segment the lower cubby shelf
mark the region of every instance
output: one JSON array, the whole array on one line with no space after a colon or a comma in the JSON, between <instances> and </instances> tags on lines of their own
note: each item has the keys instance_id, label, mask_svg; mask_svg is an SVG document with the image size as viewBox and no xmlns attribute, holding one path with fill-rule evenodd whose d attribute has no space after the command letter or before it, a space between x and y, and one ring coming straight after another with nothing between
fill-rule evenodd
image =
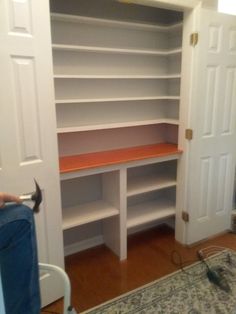
<instances>
[{"instance_id":1,"label":"lower cubby shelf","mask_svg":"<svg viewBox=\"0 0 236 314\"><path fill-rule=\"evenodd\" d=\"M127 236L128 232L134 232L136 227L156 223L175 216L176 208L175 202L177 183L176 178L177 162L180 152L175 144L162 144L143 146L142 149L138 147L94 154L85 154L90 156L90 162L93 161L93 171L91 172L90 166L84 169L74 165L68 165L69 172L75 169L73 176L63 177L61 182L63 213L63 229L66 239L66 244L69 235L75 253L77 248L85 249L99 243L105 243L121 260L127 258ZM106 166L101 167L102 157L110 158L111 164L108 162ZM93 159L97 154L100 155L100 159ZM141 154L137 155L134 154L141 151ZM84 159L84 163L89 162Z\"/></svg>"},{"instance_id":2,"label":"lower cubby shelf","mask_svg":"<svg viewBox=\"0 0 236 314\"><path fill-rule=\"evenodd\" d=\"M128 184L128 188L127 195L128 197L143 193L160 189L164 189L170 187L176 186L176 179L172 177L174 176L168 175L158 175L160 176L154 175L149 175L151 176L146 175L141 177L136 178L132 178Z\"/></svg>"},{"instance_id":3,"label":"lower cubby shelf","mask_svg":"<svg viewBox=\"0 0 236 314\"><path fill-rule=\"evenodd\" d=\"M167 188L176 187L177 181L176 174L177 168L177 160L170 160L168 161L164 161L152 164L133 167L127 169L127 197L130 197L154 191L162 190Z\"/></svg>"},{"instance_id":4,"label":"lower cubby shelf","mask_svg":"<svg viewBox=\"0 0 236 314\"><path fill-rule=\"evenodd\" d=\"M100 200L96 201L77 206L70 207L63 210L63 230L65 230L78 226L92 222L101 220L105 218L111 217L119 214L119 210L107 202L103 200Z\"/></svg>"},{"instance_id":5,"label":"lower cubby shelf","mask_svg":"<svg viewBox=\"0 0 236 314\"><path fill-rule=\"evenodd\" d=\"M154 200L146 202L141 203L134 206L131 206L127 208L127 229L131 228L144 224L158 220L168 218L175 215L175 206L174 202L171 201L166 199L157 199L159 200Z\"/></svg>"},{"instance_id":6,"label":"lower cubby shelf","mask_svg":"<svg viewBox=\"0 0 236 314\"><path fill-rule=\"evenodd\" d=\"M66 233L71 234L71 229L73 234L71 243L76 243L75 247L81 247L80 243L92 243L89 238L98 238L103 239L104 242L116 255L121 256L120 243L120 212L119 189L120 182L119 178L120 174L118 170L102 173L98 173L91 175L85 175L83 176L61 181L62 201L63 210L62 210L64 238L66 243Z\"/></svg>"}]
</instances>

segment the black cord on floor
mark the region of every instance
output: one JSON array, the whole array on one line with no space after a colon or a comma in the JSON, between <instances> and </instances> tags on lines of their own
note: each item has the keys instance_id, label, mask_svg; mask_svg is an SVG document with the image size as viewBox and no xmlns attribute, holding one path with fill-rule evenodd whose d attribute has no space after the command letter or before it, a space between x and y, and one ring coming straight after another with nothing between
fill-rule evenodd
<instances>
[{"instance_id":1,"label":"black cord on floor","mask_svg":"<svg viewBox=\"0 0 236 314\"><path fill-rule=\"evenodd\" d=\"M195 260L183 261L182 258L181 254L178 251L174 250L171 253L171 262L176 266L184 273L189 276L198 277L205 276L206 274L206 270L199 272L201 273L194 274L190 272L183 268L186 266L190 264L196 262L196 258Z\"/></svg>"}]
</instances>

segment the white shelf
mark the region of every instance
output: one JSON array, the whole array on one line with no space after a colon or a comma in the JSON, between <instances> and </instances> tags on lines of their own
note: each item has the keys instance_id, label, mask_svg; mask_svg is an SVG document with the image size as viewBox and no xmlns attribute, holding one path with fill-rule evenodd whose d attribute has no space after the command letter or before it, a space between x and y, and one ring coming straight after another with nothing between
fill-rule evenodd
<instances>
[{"instance_id":1,"label":"white shelf","mask_svg":"<svg viewBox=\"0 0 236 314\"><path fill-rule=\"evenodd\" d=\"M137 176L128 179L127 196L128 197L144 193L162 189L176 186L176 179L172 176L174 175L162 174L153 174L155 175L150 175L137 177Z\"/></svg>"},{"instance_id":2,"label":"white shelf","mask_svg":"<svg viewBox=\"0 0 236 314\"><path fill-rule=\"evenodd\" d=\"M68 133L85 131L100 130L109 129L122 128L136 126L150 125L161 124L170 124L177 125L179 124L179 120L175 119L156 119L154 120L135 121L129 122L112 123L100 124L90 125L71 127L65 127L57 128L57 133Z\"/></svg>"},{"instance_id":3,"label":"white shelf","mask_svg":"<svg viewBox=\"0 0 236 314\"><path fill-rule=\"evenodd\" d=\"M157 50L147 49L149 50L135 49L116 48L104 47L91 46L75 45L54 44L52 44L52 48L55 50L74 51L85 51L89 52L106 53L128 54L139 55L150 55L163 56L167 56L181 54L182 50L182 48L171 49L161 50Z\"/></svg>"},{"instance_id":4,"label":"white shelf","mask_svg":"<svg viewBox=\"0 0 236 314\"><path fill-rule=\"evenodd\" d=\"M75 23L84 23L92 25L95 24L95 25L125 28L131 29L144 30L151 31L168 32L177 30L181 30L183 23L178 23L170 25L159 25L147 23L140 23L123 21L106 19L81 16L70 15L66 14L52 13L51 16L52 21L72 22Z\"/></svg>"},{"instance_id":5,"label":"white shelf","mask_svg":"<svg viewBox=\"0 0 236 314\"><path fill-rule=\"evenodd\" d=\"M163 96L155 96L135 97L128 97L108 98L101 98L81 99L57 99L55 100L56 104L71 103L78 103L105 102L111 102L128 101L155 100L180 100L180 96L171 96L165 95Z\"/></svg>"},{"instance_id":6,"label":"white shelf","mask_svg":"<svg viewBox=\"0 0 236 314\"><path fill-rule=\"evenodd\" d=\"M63 230L65 230L78 226L88 223L101 220L102 219L114 216L119 214L119 213L118 209L106 202L102 200L98 200L98 201L88 203L74 207L71 207L63 209Z\"/></svg>"},{"instance_id":7,"label":"white shelf","mask_svg":"<svg viewBox=\"0 0 236 314\"><path fill-rule=\"evenodd\" d=\"M87 237L94 237L95 233L104 232L104 239L114 252L124 258L126 257L126 229L167 218L175 215L176 167L180 152L175 144L165 144L165 142L178 143L179 108L181 71L182 35L183 22L170 25L156 25L151 22L136 22L144 10L140 6L140 11L134 12L130 7L130 13L133 21L124 21L124 12L116 12L116 21L105 16L100 18L55 13L51 13L54 66L55 98L57 117L57 132L59 136L59 149L61 156L60 165L62 185L64 189L63 230L85 225L78 229L78 237L85 241L84 228ZM120 199L125 200L124 210L128 219L120 219ZM96 222L102 221L105 230L98 230ZM154 13L150 10L145 16L151 20ZM127 181L127 191L119 188ZM161 20L169 21L171 16L162 17ZM72 201L79 206L68 207ZM113 215L115 219L105 219ZM75 181L67 182L78 177ZM75 12L72 7L70 12Z\"/></svg>"},{"instance_id":8,"label":"white shelf","mask_svg":"<svg viewBox=\"0 0 236 314\"><path fill-rule=\"evenodd\" d=\"M133 206L127 208L127 228L131 228L137 226L157 220L167 218L175 215L175 208L173 204L174 203L169 200L164 199L160 200L152 201L149 202L141 203L137 205Z\"/></svg>"},{"instance_id":9,"label":"white shelf","mask_svg":"<svg viewBox=\"0 0 236 314\"><path fill-rule=\"evenodd\" d=\"M55 74L54 77L56 79L180 79L182 75L178 74L174 74L154 75L79 75L61 74Z\"/></svg>"}]
</instances>

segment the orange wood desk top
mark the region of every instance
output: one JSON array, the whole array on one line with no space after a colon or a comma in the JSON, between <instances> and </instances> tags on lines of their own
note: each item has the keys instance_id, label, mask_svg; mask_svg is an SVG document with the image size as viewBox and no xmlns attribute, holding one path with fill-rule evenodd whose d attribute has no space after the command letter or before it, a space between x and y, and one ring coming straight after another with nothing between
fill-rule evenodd
<instances>
[{"instance_id":1,"label":"orange wood desk top","mask_svg":"<svg viewBox=\"0 0 236 314\"><path fill-rule=\"evenodd\" d=\"M176 154L180 154L183 152L178 149L177 145L173 144L165 143L159 143L161 144L148 145L132 147L92 153L81 154L77 155L60 157L59 161L60 173L64 173L73 172L86 169L94 168L111 165L134 161L151 158L162 157Z\"/></svg>"}]
</instances>

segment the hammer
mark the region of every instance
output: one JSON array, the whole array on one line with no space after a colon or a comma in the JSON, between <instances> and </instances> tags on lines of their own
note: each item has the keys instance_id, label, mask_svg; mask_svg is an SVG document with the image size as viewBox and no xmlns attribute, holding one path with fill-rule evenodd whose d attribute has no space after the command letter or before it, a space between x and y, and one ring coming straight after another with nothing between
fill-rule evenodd
<instances>
[{"instance_id":1,"label":"hammer","mask_svg":"<svg viewBox=\"0 0 236 314\"><path fill-rule=\"evenodd\" d=\"M25 201L33 201L34 203L34 205L32 209L35 213L38 213L39 211L39 205L41 204L42 200L42 193L40 188L36 180L34 178L35 186L35 192L34 192L30 194L26 194L22 195L18 198L24 202Z\"/></svg>"}]
</instances>

